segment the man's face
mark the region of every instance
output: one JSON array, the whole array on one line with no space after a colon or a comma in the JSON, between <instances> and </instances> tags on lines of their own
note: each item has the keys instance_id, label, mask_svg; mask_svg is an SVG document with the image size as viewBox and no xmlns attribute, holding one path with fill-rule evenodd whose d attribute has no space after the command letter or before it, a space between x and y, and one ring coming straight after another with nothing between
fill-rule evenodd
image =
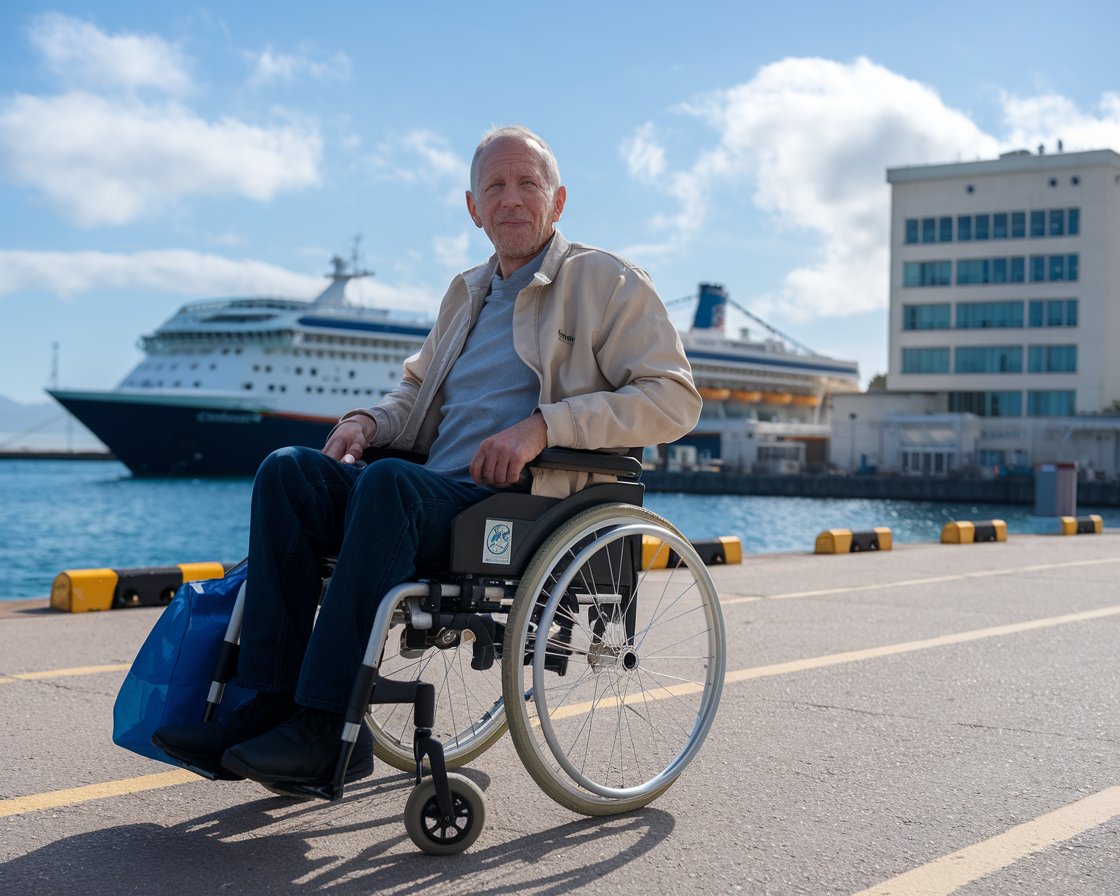
<instances>
[{"instance_id":1,"label":"man's face","mask_svg":"<svg viewBox=\"0 0 1120 896\"><path fill-rule=\"evenodd\" d=\"M496 248L504 277L532 258L551 237L554 223L560 219L566 194L562 186L553 193L547 178L547 169L536 147L515 138L502 137L494 141L484 151L479 169L478 195L467 192L468 209L475 224L483 229Z\"/></svg>"}]
</instances>

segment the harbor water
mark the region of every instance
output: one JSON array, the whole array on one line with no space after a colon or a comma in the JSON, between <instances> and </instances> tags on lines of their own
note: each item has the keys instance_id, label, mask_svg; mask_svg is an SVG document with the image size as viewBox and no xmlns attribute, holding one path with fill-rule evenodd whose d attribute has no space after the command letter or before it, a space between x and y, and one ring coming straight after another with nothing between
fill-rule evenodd
<instances>
[{"instance_id":1,"label":"harbor water","mask_svg":"<svg viewBox=\"0 0 1120 896\"><path fill-rule=\"evenodd\" d=\"M30 460L0 460L0 600L47 597L53 579L60 570L80 568L132 568L204 561L237 562L247 551L251 479L136 479L116 461ZM866 529L888 525L895 543L938 541L943 524L952 520L1005 519L1010 534L1052 532L1055 521L1030 516L1031 507L999 504L954 504L930 502L648 493L645 506L671 520L691 540L733 535L741 539L745 554L812 550L817 533L828 528ZM1079 513L1100 512L1106 528L1120 527L1120 509L1079 507Z\"/></svg>"}]
</instances>

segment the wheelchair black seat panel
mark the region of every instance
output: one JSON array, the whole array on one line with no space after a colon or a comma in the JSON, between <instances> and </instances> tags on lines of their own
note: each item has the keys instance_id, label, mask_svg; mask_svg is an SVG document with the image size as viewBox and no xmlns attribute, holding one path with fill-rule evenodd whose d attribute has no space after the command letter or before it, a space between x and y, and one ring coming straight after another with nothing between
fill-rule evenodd
<instances>
[{"instance_id":1,"label":"wheelchair black seat panel","mask_svg":"<svg viewBox=\"0 0 1120 896\"><path fill-rule=\"evenodd\" d=\"M620 502L641 506L644 493L644 485L632 482L617 482L591 486L565 499L551 498L521 493L497 493L461 512L452 522L450 572L454 575L482 575L500 578L519 578L543 542L563 523L583 511L602 504Z\"/></svg>"}]
</instances>

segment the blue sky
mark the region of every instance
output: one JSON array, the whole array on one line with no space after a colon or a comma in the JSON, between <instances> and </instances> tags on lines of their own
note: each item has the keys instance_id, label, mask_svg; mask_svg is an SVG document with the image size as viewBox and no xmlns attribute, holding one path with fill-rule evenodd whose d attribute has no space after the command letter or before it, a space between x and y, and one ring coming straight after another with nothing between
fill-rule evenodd
<instances>
[{"instance_id":1,"label":"blue sky","mask_svg":"<svg viewBox=\"0 0 1120 896\"><path fill-rule=\"evenodd\" d=\"M888 166L994 157L1000 151L1063 140L1066 150L1120 147L1120 86L1113 44L1120 17L1115 2L762 3L567 2L559 4L254 3L8 3L0 11L0 397L38 402L51 376L51 343L59 343L61 386L112 388L140 357L135 341L191 299L263 293L312 297L321 286L330 255L347 252L359 233L363 264L377 273L356 291L363 302L422 311L433 311L451 275L489 255L489 245L466 215L463 197L470 153L491 125L523 123L545 135L558 155L569 198L561 226L567 237L622 252L650 272L666 301L694 294L700 281L722 282L736 301L821 353L860 361L862 380L886 368Z\"/></svg>"}]
</instances>

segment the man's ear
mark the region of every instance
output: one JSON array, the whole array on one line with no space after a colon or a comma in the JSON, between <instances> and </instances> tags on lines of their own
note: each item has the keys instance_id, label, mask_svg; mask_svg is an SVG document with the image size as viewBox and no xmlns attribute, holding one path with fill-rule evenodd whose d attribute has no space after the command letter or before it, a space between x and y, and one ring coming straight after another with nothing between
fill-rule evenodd
<instances>
[{"instance_id":1,"label":"man's ear","mask_svg":"<svg viewBox=\"0 0 1120 896\"><path fill-rule=\"evenodd\" d=\"M557 187L557 189L554 200L552 223L556 223L560 220L566 200L566 190L564 186Z\"/></svg>"},{"instance_id":2,"label":"man's ear","mask_svg":"<svg viewBox=\"0 0 1120 896\"><path fill-rule=\"evenodd\" d=\"M468 189L465 193L466 204L470 215L477 227L482 228L483 225L482 220L478 212L473 198L473 194Z\"/></svg>"}]
</instances>

